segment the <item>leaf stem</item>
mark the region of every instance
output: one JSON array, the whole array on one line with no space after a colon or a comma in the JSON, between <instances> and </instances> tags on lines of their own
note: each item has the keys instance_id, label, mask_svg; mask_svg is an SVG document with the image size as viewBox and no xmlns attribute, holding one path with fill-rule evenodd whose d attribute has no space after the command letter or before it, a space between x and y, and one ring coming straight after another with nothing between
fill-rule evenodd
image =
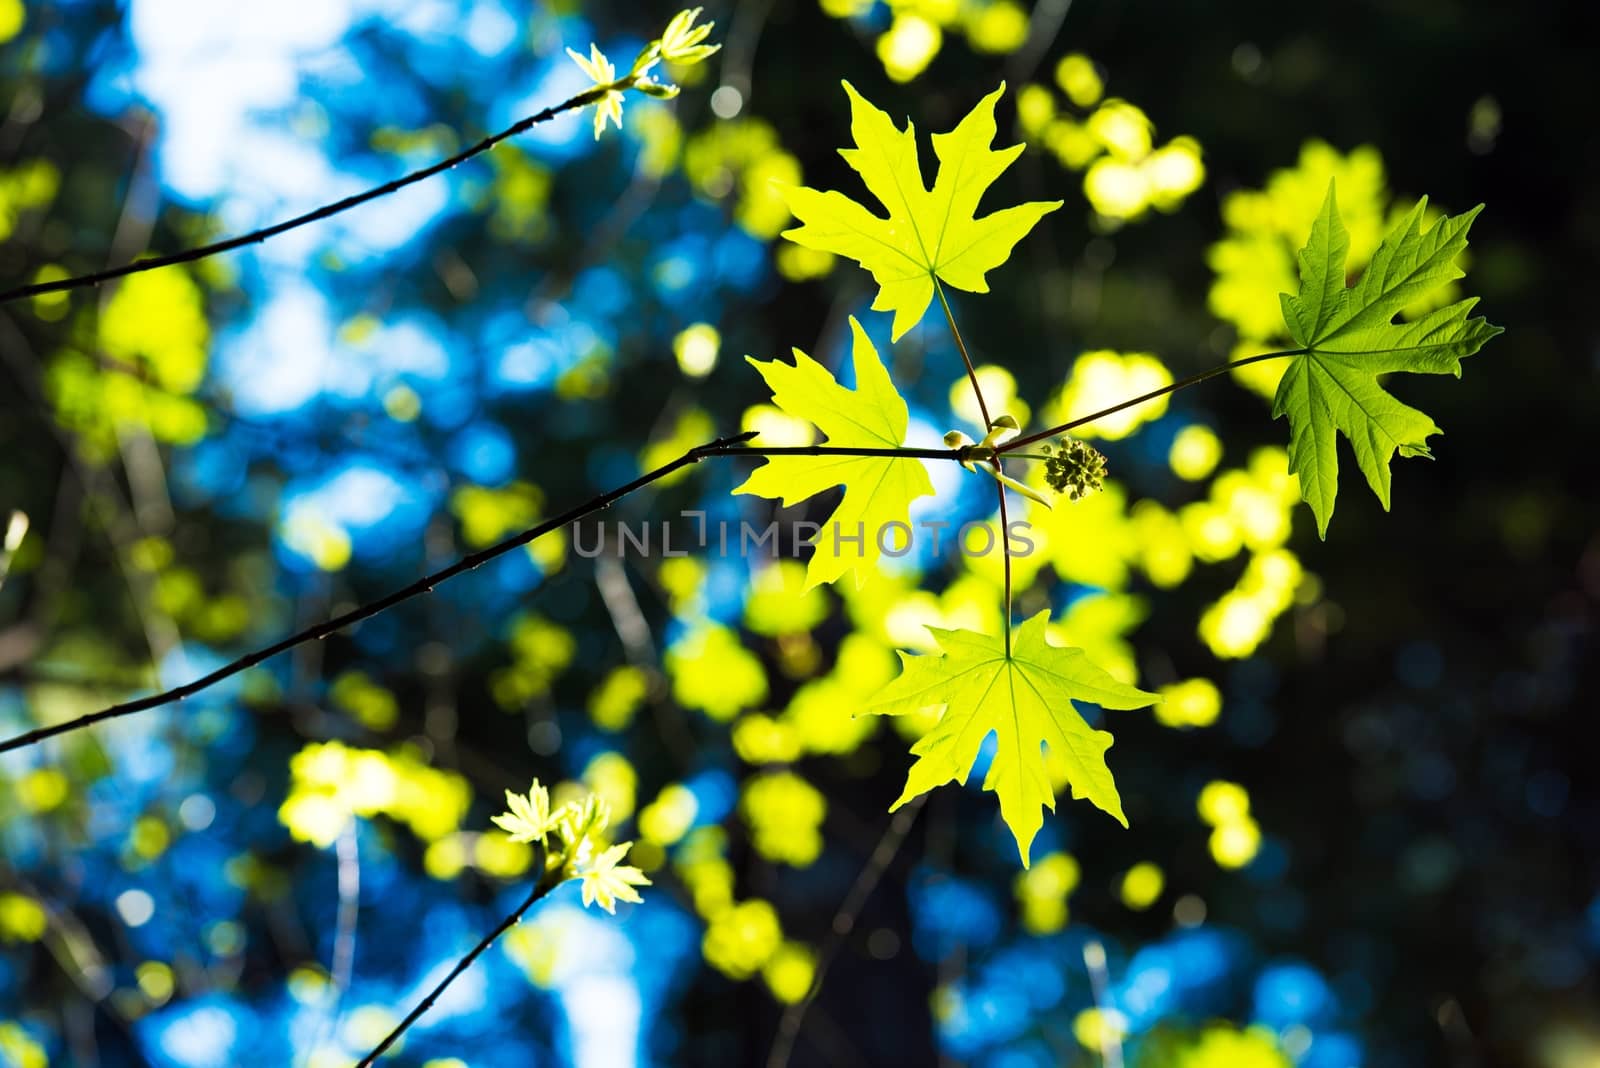
<instances>
[{"instance_id":1,"label":"leaf stem","mask_svg":"<svg viewBox=\"0 0 1600 1068\"><path fill-rule=\"evenodd\" d=\"M202 259L253 244L343 212L450 169L539 124L550 120L565 112L585 106L602 98L607 92L623 88L629 77L615 83L595 86L564 101L523 118L516 123L439 162L368 190L355 194L276 224L209 244L169 254L139 260L84 275L29 284L0 292L0 305L49 293L88 287L129 275Z\"/></svg>"},{"instance_id":2,"label":"leaf stem","mask_svg":"<svg viewBox=\"0 0 1600 1068\"><path fill-rule=\"evenodd\" d=\"M1164 387L1059 425L998 445L996 453L1009 453L1033 443L1053 437L1123 410L1195 385L1234 369L1262 361L1304 355L1308 350L1302 348L1259 354L1222 364L1197 373Z\"/></svg>"},{"instance_id":3,"label":"leaf stem","mask_svg":"<svg viewBox=\"0 0 1600 1068\"><path fill-rule=\"evenodd\" d=\"M1000 526L999 537L1002 549L1004 593L1003 598L1004 604L1003 633L1005 654L1009 658L1011 654L1012 608L1012 566L1009 542L1009 526L1005 488L1001 483L996 482ZM1003 461L997 458L993 462L997 471L1003 471Z\"/></svg>"},{"instance_id":4,"label":"leaf stem","mask_svg":"<svg viewBox=\"0 0 1600 1068\"><path fill-rule=\"evenodd\" d=\"M381 1042L358 1063L357 1068L368 1068L419 1019L430 1009L449 986L484 952L502 935L517 923L530 908L561 882L559 878L552 880L549 872L542 873L525 900L477 943L430 992ZM544 849L538 851L538 867L543 869L545 861Z\"/></svg>"},{"instance_id":5,"label":"leaf stem","mask_svg":"<svg viewBox=\"0 0 1600 1068\"><path fill-rule=\"evenodd\" d=\"M1004 484L996 481L1003 568L1003 639L1005 652L1008 658L1011 652L1011 624L1013 592L1012 587L1012 565L1008 534L1008 515ZM934 275L933 281L948 325L966 368L975 395L986 435L993 428L993 423L977 378L975 367L955 321L952 310L938 277ZM991 462L997 473L1004 474L1003 461L998 453L1003 450L997 449Z\"/></svg>"},{"instance_id":6,"label":"leaf stem","mask_svg":"<svg viewBox=\"0 0 1600 1068\"><path fill-rule=\"evenodd\" d=\"M991 428L992 421L976 375L975 367L955 322L951 308L939 279L935 275L934 280L935 289L952 335L964 364L978 404L985 432Z\"/></svg>"}]
</instances>

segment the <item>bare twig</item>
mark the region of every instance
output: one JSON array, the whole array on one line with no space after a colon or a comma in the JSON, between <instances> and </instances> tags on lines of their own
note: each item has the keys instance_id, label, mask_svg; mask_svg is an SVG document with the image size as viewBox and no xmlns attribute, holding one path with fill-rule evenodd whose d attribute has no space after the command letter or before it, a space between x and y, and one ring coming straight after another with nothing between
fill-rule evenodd
<instances>
[{"instance_id":1,"label":"bare twig","mask_svg":"<svg viewBox=\"0 0 1600 1068\"><path fill-rule=\"evenodd\" d=\"M473 947L430 992L381 1042L358 1063L357 1068L367 1068L432 1007L448 987L484 952L503 934L518 923L524 914L539 900L560 883L559 879L552 879L546 874L538 879L526 899ZM543 849L537 852L537 868L543 870L545 860Z\"/></svg>"},{"instance_id":2,"label":"bare twig","mask_svg":"<svg viewBox=\"0 0 1600 1068\"><path fill-rule=\"evenodd\" d=\"M1303 355L1306 349L1294 349L1259 354L1232 361L1194 374L1171 384L1089 414L1029 435L1016 438L997 447L996 452L1001 454L1013 452L1028 445L1059 435L1107 416L1195 385L1232 370L1261 361Z\"/></svg>"},{"instance_id":3,"label":"bare twig","mask_svg":"<svg viewBox=\"0 0 1600 1068\"><path fill-rule=\"evenodd\" d=\"M850 934L861 911L907 838L929 795L921 793L897 811L833 918L829 934L819 953L813 981L805 996L785 1010L767 1060L767 1068L786 1068L807 1011L820 992L830 966L846 938Z\"/></svg>"},{"instance_id":4,"label":"bare twig","mask_svg":"<svg viewBox=\"0 0 1600 1068\"><path fill-rule=\"evenodd\" d=\"M1123 1068L1123 1051L1121 1041L1121 1022L1109 1002L1109 979L1106 954L1103 944L1097 940L1092 939L1083 946L1083 956L1090 981L1093 1000L1099 1015L1098 1027L1100 1052L1103 1068Z\"/></svg>"},{"instance_id":5,"label":"bare twig","mask_svg":"<svg viewBox=\"0 0 1600 1068\"><path fill-rule=\"evenodd\" d=\"M536 113L448 158L389 182L276 224L241 235L174 253L135 261L89 274L20 286L0 293L0 304L50 293L94 286L128 275L198 260L260 242L311 223L336 215L450 169L539 124L600 99L615 86L603 85L592 88Z\"/></svg>"},{"instance_id":6,"label":"bare twig","mask_svg":"<svg viewBox=\"0 0 1600 1068\"><path fill-rule=\"evenodd\" d=\"M690 449L680 457L628 483L483 550L471 554L384 597L307 628L235 660L202 677L172 689L116 705L0 741L0 753L20 748L110 719L183 700L245 670L304 643L318 640L420 595L431 592L435 586L591 514L681 468L718 454L718 450L747 442L755 432L746 432Z\"/></svg>"},{"instance_id":7,"label":"bare twig","mask_svg":"<svg viewBox=\"0 0 1600 1068\"><path fill-rule=\"evenodd\" d=\"M352 983L357 940L357 926L359 915L361 871L357 820L350 819L336 840L338 902L336 916L336 927L329 973L332 995L321 1027L324 1033L337 1027L344 999Z\"/></svg>"}]
</instances>

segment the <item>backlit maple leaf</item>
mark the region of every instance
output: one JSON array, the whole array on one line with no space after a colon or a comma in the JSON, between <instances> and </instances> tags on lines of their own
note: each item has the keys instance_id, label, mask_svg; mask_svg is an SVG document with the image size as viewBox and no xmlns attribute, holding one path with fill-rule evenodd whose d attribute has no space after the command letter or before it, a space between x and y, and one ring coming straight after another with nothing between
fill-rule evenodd
<instances>
[{"instance_id":1,"label":"backlit maple leaf","mask_svg":"<svg viewBox=\"0 0 1600 1068\"><path fill-rule=\"evenodd\" d=\"M1390 507L1392 455L1432 457L1425 439L1441 431L1429 416L1398 401L1379 384L1378 375L1394 371L1461 375L1461 361L1503 330L1480 317L1467 318L1478 298L1463 299L1405 324L1391 321L1406 305L1464 274L1454 261L1466 249L1468 230L1483 206L1421 229L1426 197L1384 239L1354 288L1344 285L1349 239L1339 216L1333 183L1300 257L1300 292L1281 296L1284 319L1292 338L1307 352L1294 356L1277 389L1273 417L1287 416L1290 428L1289 461L1324 537L1334 507L1338 477L1336 430L1349 439L1358 465L1385 509Z\"/></svg>"},{"instance_id":2,"label":"backlit maple leaf","mask_svg":"<svg viewBox=\"0 0 1600 1068\"><path fill-rule=\"evenodd\" d=\"M928 628L944 652L941 656L901 654L903 673L866 705L866 713L904 714L944 705L943 716L910 750L919 758L910 769L904 789L891 811L920 794L953 780L964 784L986 737L994 732L998 744L983 787L998 794L1002 817L1014 834L1024 866L1028 866L1031 842L1042 824L1041 805L1054 810L1055 802L1042 747L1047 746L1063 761L1074 797L1085 798L1126 826L1127 822L1105 755L1113 740L1109 733L1091 728L1072 705L1078 699L1113 709L1133 709L1156 703L1158 696L1124 684L1091 662L1082 650L1051 645L1046 640L1047 611L1035 615L1014 630L1009 654L1002 639L969 631Z\"/></svg>"},{"instance_id":3,"label":"backlit maple leaf","mask_svg":"<svg viewBox=\"0 0 1600 1068\"><path fill-rule=\"evenodd\" d=\"M913 124L900 131L887 114L864 99L847 81L843 83L851 101L854 147L840 152L889 214L881 218L844 193L800 187L784 188L788 206L803 224L782 234L800 245L852 258L872 273L880 288L872 308L894 312L892 340L899 340L920 318L935 294L935 278L961 290L988 293L986 273L1007 261L1015 244L1047 213L1060 208L1062 201L1024 203L975 218L978 202L1024 148L1021 144L998 150L991 147L997 131L993 109L1005 85L986 96L951 132L932 136L939 167L932 190L924 186Z\"/></svg>"},{"instance_id":4,"label":"backlit maple leaf","mask_svg":"<svg viewBox=\"0 0 1600 1068\"><path fill-rule=\"evenodd\" d=\"M806 588L836 580L851 570L859 585L881 555L882 538L890 538L891 548L906 544L910 536L909 507L914 498L935 493L923 461L911 457L803 456L773 456L734 491L779 499L786 507L837 486L845 486L844 498L814 540L815 550L807 568ZM903 448L909 412L860 324L851 318L856 389L846 390L822 366L796 348L794 366L780 361L751 361L772 389L774 403L789 414L813 422L826 436L827 445L888 449ZM890 524L899 524L904 530L891 530Z\"/></svg>"}]
</instances>

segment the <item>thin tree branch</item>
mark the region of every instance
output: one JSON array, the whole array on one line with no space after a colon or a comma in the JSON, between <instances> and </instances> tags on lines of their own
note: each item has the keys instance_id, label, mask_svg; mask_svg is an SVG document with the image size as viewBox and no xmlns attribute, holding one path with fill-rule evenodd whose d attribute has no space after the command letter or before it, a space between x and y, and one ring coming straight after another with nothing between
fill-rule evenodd
<instances>
[{"instance_id":1,"label":"thin tree branch","mask_svg":"<svg viewBox=\"0 0 1600 1068\"><path fill-rule=\"evenodd\" d=\"M123 497L117 481L109 472L83 461L75 436L48 415L49 406L39 378L39 364L28 341L9 314L0 314L0 330L5 333L7 343L0 346L0 357L10 369L24 395L30 400L29 411L45 428L62 451L68 469L78 478L90 507L101 514L112 557L127 586L129 598L150 654L152 668L159 676L159 667L174 648L182 655L182 639L172 618L157 609L149 578L131 565L128 553L133 540L152 532L141 525L136 507ZM135 480L130 471L130 487Z\"/></svg>"},{"instance_id":2,"label":"thin tree branch","mask_svg":"<svg viewBox=\"0 0 1600 1068\"><path fill-rule=\"evenodd\" d=\"M1038 0L1031 14L1028 35L1022 48L1014 54L1007 66L1007 79L1018 84L1023 84L1030 80L1040 61L1056 39L1062 25L1072 5L1072 0Z\"/></svg>"},{"instance_id":3,"label":"thin tree branch","mask_svg":"<svg viewBox=\"0 0 1600 1068\"><path fill-rule=\"evenodd\" d=\"M963 449L941 449L910 447L886 448L827 446L812 446L756 446L748 447L734 446L706 450L706 455L791 456L847 456L931 459L961 462L969 458Z\"/></svg>"},{"instance_id":4,"label":"thin tree branch","mask_svg":"<svg viewBox=\"0 0 1600 1068\"><path fill-rule=\"evenodd\" d=\"M1109 1008L1109 979L1106 954L1103 944L1096 939L1092 939L1083 946L1083 955L1090 982L1094 1005L1101 1014L1099 1029L1099 1043L1103 1068L1123 1068L1123 1052L1120 1033L1116 1027L1106 1021L1105 1014Z\"/></svg>"},{"instance_id":5,"label":"thin tree branch","mask_svg":"<svg viewBox=\"0 0 1600 1068\"><path fill-rule=\"evenodd\" d=\"M1234 369L1258 362L1307 354L1307 349L1293 349L1259 354L1226 363L1192 375L1171 384L1101 410L1035 433L1014 439L998 446L995 451L1000 454L1009 453L1039 441L1053 437L1123 410L1200 383Z\"/></svg>"},{"instance_id":6,"label":"thin tree branch","mask_svg":"<svg viewBox=\"0 0 1600 1068\"><path fill-rule=\"evenodd\" d=\"M357 940L357 928L359 916L361 872L359 850L359 831L356 819L349 819L336 841L337 873L337 895L336 926L329 972L332 997L318 1030L318 1040L313 1049L321 1046L323 1038L337 1027L345 998L352 984Z\"/></svg>"},{"instance_id":7,"label":"thin tree branch","mask_svg":"<svg viewBox=\"0 0 1600 1068\"><path fill-rule=\"evenodd\" d=\"M198 679L166 691L129 701L0 741L0 753L21 748L67 732L190 697L230 677L303 643L318 640L415 597L431 592L435 586L602 509L681 468L718 454L717 450L749 440L756 432L746 432L702 445L624 485L476 553L471 554L384 597L310 627L246 655Z\"/></svg>"},{"instance_id":8,"label":"thin tree branch","mask_svg":"<svg viewBox=\"0 0 1600 1068\"><path fill-rule=\"evenodd\" d=\"M568 111L583 107L598 100L618 86L612 84L595 86L560 103L544 109L448 158L399 178L279 223L241 235L174 253L140 260L84 275L20 286L0 293L0 305L49 293L94 286L128 275L198 260L253 244L343 212L450 169L537 125Z\"/></svg>"},{"instance_id":9,"label":"thin tree branch","mask_svg":"<svg viewBox=\"0 0 1600 1068\"><path fill-rule=\"evenodd\" d=\"M807 1011L820 992L828 971L844 940L851 932L861 911L907 838L929 796L925 793L915 797L896 812L833 918L829 934L819 953L813 981L805 996L785 1010L767 1060L766 1068L786 1068Z\"/></svg>"},{"instance_id":10,"label":"thin tree branch","mask_svg":"<svg viewBox=\"0 0 1600 1068\"><path fill-rule=\"evenodd\" d=\"M381 1042L358 1063L357 1068L368 1068L419 1019L430 1009L449 986L484 952L502 935L517 923L530 908L560 883L559 878L552 881L547 873L541 875L525 900L474 946L430 992ZM543 869L545 861L544 850L537 851L537 868Z\"/></svg>"},{"instance_id":11,"label":"thin tree branch","mask_svg":"<svg viewBox=\"0 0 1600 1068\"><path fill-rule=\"evenodd\" d=\"M721 76L722 84L731 87L741 95L742 105L748 108L753 94L753 67L755 54L773 6L773 0L742 0L732 12L722 60Z\"/></svg>"},{"instance_id":12,"label":"thin tree branch","mask_svg":"<svg viewBox=\"0 0 1600 1068\"><path fill-rule=\"evenodd\" d=\"M660 736L679 766L682 773L687 774L695 767L698 757L693 734L684 711L672 698L651 628L641 608L621 559L607 556L597 560L595 566L596 585L630 663L647 677L647 698L653 711Z\"/></svg>"}]
</instances>

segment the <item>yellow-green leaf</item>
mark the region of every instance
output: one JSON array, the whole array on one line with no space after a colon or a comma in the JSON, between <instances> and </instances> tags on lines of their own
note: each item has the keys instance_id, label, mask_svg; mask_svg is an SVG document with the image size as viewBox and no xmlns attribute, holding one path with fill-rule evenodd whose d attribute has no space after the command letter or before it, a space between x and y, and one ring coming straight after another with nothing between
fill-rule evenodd
<instances>
[{"instance_id":1,"label":"yellow-green leaf","mask_svg":"<svg viewBox=\"0 0 1600 1068\"><path fill-rule=\"evenodd\" d=\"M786 507L838 486L845 487L844 497L813 542L815 550L807 568L806 589L835 580L853 570L858 587L881 555L880 534L892 547L905 544L910 535L909 510L912 500L935 492L922 460L907 457L803 456L773 456L734 491L779 499ZM875 349L857 320L851 318L856 389L844 389L826 369L796 348L794 364L750 359L772 390L774 403L788 414L814 422L830 446L901 449L909 420L906 403L896 390ZM895 522L905 529L890 531Z\"/></svg>"},{"instance_id":2,"label":"yellow-green leaf","mask_svg":"<svg viewBox=\"0 0 1600 1068\"><path fill-rule=\"evenodd\" d=\"M803 246L852 258L872 273L880 288L872 308L894 312L892 339L897 340L919 321L934 295L936 279L964 291L988 293L986 273L1006 262L1014 246L1047 213L1061 207L1061 201L1025 203L975 218L980 198L1023 150L1022 144L996 150L991 147L997 131L993 109L1005 85L986 96L952 131L931 138L940 165L932 190L926 189L920 168L914 124L900 131L887 114L864 99L847 81L843 83L851 101L854 147L840 152L889 214L883 219L843 193L793 186L784 191L791 211L803 224L782 235Z\"/></svg>"},{"instance_id":3,"label":"yellow-green leaf","mask_svg":"<svg viewBox=\"0 0 1600 1068\"><path fill-rule=\"evenodd\" d=\"M1122 683L1091 662L1082 650L1052 646L1046 641L1047 610L1024 622L1014 631L1009 655L1001 638L971 632L928 628L944 652L939 656L901 654L904 672L864 708L871 714L904 714L944 706L943 716L910 750L917 756L895 809L921 793L953 780L964 784L986 736L995 733L998 745L983 786L999 796L1002 817L1014 834L1024 866L1028 865L1031 842L1042 824L1041 805L1054 810L1055 803L1042 748L1047 745L1064 761L1074 797L1087 799L1126 826L1127 820L1104 754L1114 741L1108 732L1091 729L1075 709L1073 700L1089 701L1111 709L1134 709L1156 703L1158 696Z\"/></svg>"}]
</instances>

